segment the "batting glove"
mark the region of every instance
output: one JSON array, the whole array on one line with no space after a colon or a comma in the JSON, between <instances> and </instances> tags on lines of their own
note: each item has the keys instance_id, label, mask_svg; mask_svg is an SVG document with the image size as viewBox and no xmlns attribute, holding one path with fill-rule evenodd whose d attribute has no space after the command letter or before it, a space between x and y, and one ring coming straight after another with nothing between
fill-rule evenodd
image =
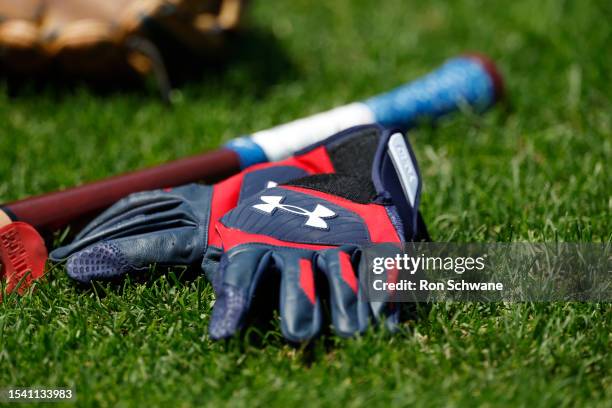
<instances>
[{"instance_id":1,"label":"batting glove","mask_svg":"<svg viewBox=\"0 0 612 408\"><path fill-rule=\"evenodd\" d=\"M376 126L360 127L359 146L345 147L345 166L334 174L319 174L292 181L257 193L244 200L216 223L216 231L223 245L223 252L217 273L212 278L216 299L209 329L212 339L228 338L246 326L265 309L278 307L282 333L290 341L300 342L317 336L323 329L323 302L330 308L332 324L337 334L348 336L363 332L372 321L384 319L392 328L398 321L399 309L383 302L370 302L361 292L360 276L366 272L360 249L368 244L389 243L396 245L407 241L427 239L427 233L418 212L421 182L414 154L401 133L384 130Z\"/></svg>"},{"instance_id":2,"label":"batting glove","mask_svg":"<svg viewBox=\"0 0 612 408\"><path fill-rule=\"evenodd\" d=\"M50 259L59 262L67 259L67 272L72 279L85 283L98 279L113 278L133 271L146 270L151 264L168 265L200 265L205 254L204 269L213 273L221 252L220 238L214 231L214 226L220 217L255 193L278 184L309 175L344 171L346 166L345 159L349 153L359 149L361 135L366 130L359 128L343 132L323 142L305 149L287 160L253 166L239 174L213 186L192 184L170 189L149 191L133 194L119 201L95 219L79 233L71 244L56 249L50 255Z\"/></svg>"}]
</instances>

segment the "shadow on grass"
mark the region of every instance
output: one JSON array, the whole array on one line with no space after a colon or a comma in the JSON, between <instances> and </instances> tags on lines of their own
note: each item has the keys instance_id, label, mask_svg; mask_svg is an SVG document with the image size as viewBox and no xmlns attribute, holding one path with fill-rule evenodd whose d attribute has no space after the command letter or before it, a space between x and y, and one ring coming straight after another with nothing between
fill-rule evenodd
<instances>
[{"instance_id":1,"label":"shadow on grass","mask_svg":"<svg viewBox=\"0 0 612 408\"><path fill-rule=\"evenodd\" d=\"M242 94L246 91L254 92L257 96L264 95L270 87L298 76L296 68L277 39L269 32L254 28L228 35L225 46L218 52L205 56L198 56L167 36L151 39L158 47L163 58L172 88L180 90L187 87L202 88L201 92L209 97L214 97L210 92L218 92L218 84L222 84L223 93ZM152 75L142 78L126 70L124 76L116 73L125 71L118 68L110 68L102 77L98 76L93 79L86 76L69 75L53 64L42 73L24 74L0 67L0 81L5 82L9 97L16 98L38 97L41 93L57 98L67 96L84 87L98 96L106 97L121 94L127 94L147 99L160 99L158 87Z\"/></svg>"}]
</instances>

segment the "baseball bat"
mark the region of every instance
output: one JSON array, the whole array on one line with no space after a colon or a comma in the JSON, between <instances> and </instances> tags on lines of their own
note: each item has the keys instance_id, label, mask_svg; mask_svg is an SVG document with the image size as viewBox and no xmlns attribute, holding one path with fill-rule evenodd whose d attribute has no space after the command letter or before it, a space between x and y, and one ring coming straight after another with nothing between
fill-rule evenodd
<instances>
[{"instance_id":1,"label":"baseball bat","mask_svg":"<svg viewBox=\"0 0 612 408\"><path fill-rule=\"evenodd\" d=\"M421 120L434 120L463 106L479 111L484 111L500 98L503 88L501 76L491 61L481 55L466 55L449 60L438 69L419 79L388 92L360 102L353 103L233 140L218 150L86 184L81 186L28 198L0 206L0 220L24 221L39 230L57 229L75 220L99 212L123 197L133 192L179 185L195 181L214 182L236 173L241 169L257 163L280 160L307 146L351 126L370 123L377 123L390 127L408 128Z\"/></svg>"},{"instance_id":2,"label":"baseball bat","mask_svg":"<svg viewBox=\"0 0 612 408\"><path fill-rule=\"evenodd\" d=\"M81 186L24 199L0 206L0 267L0 277L6 277L8 293L16 288L22 291L35 279L43 275L47 255L45 245L39 233L59 228L77 220L96 214L128 194L139 191L179 185L195 181L213 182L229 176L253 164L284 159L299 150L348 127L370 123L378 123L384 126L407 129L422 120L431 121L466 106L479 113L492 106L503 94L502 78L492 62L483 56L470 54L448 60L438 69L417 80L361 102L353 103L233 140L218 150L86 184Z\"/></svg>"}]
</instances>

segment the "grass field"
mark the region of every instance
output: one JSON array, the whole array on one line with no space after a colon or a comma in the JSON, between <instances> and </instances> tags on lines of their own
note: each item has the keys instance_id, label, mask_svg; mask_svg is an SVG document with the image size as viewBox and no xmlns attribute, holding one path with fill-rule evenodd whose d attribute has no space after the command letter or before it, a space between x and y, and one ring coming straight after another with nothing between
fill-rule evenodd
<instances>
[{"instance_id":1,"label":"grass field","mask_svg":"<svg viewBox=\"0 0 612 408\"><path fill-rule=\"evenodd\" d=\"M228 68L182 85L174 108L166 109L151 90L99 94L85 88L63 90L51 85L41 92L26 88L12 98L0 82L0 202L73 185L214 148L230 138L378 93L427 72L447 58L468 50L479 50L495 58L507 79L509 103L481 117L466 115L411 133L424 178L423 212L435 241L538 241L609 242L612 237L611 212L612 70L612 4L608 1L422 2L401 0L265 1L253 1L247 20L255 34ZM225 344L209 341L206 330L212 299L211 287L203 278L180 280L180 271L152 273L148 282L82 289L70 282L61 268L56 268L33 295L0 304L0 386L74 386L81 406L183 406L216 405L255 406L301 404L335 406L589 406L612 407L612 309L609 304L440 304L396 337L375 330L355 340L328 339L302 349L286 345L278 332L268 332L262 345L235 341Z\"/></svg>"}]
</instances>

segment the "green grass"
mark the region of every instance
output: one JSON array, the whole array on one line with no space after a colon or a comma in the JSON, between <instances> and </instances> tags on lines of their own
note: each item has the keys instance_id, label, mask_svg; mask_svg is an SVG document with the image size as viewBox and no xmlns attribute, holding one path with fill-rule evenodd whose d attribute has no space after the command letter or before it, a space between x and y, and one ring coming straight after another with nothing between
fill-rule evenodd
<instances>
[{"instance_id":1,"label":"green grass","mask_svg":"<svg viewBox=\"0 0 612 408\"><path fill-rule=\"evenodd\" d=\"M375 94L423 74L451 56L467 50L481 50L497 60L508 81L509 103L483 117L463 116L411 133L424 177L423 211L433 237L439 241L538 241L609 242L611 238L612 87L610 83L612 30L612 8L607 1L442 2L339 0L317 2L304 0L287 2L253 1L247 20L261 38L243 47L244 58L238 58L224 71L184 85L174 109L165 109L152 91L97 94L85 88L64 91L52 86L41 92L25 89L14 98L0 85L0 202L77 184L210 149L235 136ZM121 286L101 285L94 290L76 287L57 267L30 297L12 298L0 305L0 386L75 386L81 406L241 405L300 404L368 406L408 405L427 406L612 406L612 310L609 304L436 304L428 314L395 337L375 330L353 340L328 339L302 349L286 345L275 330L267 334L262 344L234 341L227 344L209 341L206 330L212 299L211 287L203 279L185 280L159 270L145 282L125 281Z\"/></svg>"}]
</instances>

